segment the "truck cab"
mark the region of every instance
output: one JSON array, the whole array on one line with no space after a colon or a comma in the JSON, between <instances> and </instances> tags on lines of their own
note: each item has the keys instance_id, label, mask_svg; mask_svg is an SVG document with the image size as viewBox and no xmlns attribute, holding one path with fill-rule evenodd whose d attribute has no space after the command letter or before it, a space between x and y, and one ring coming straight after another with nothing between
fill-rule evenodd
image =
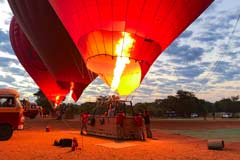
<instances>
[{"instance_id":1,"label":"truck cab","mask_svg":"<svg viewBox=\"0 0 240 160\"><path fill-rule=\"evenodd\" d=\"M19 129L23 129L24 119L23 113L23 109L21 104L19 100L19 94L16 90L4 88L3 88L1 89L0 90L0 140L6 140L10 139L12 135L14 130Z\"/></svg>"}]
</instances>

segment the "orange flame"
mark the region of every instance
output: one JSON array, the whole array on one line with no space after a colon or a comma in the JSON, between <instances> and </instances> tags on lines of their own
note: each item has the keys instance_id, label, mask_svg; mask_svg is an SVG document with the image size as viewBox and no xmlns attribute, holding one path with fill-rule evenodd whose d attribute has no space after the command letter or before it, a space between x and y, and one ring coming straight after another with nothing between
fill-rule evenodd
<instances>
[{"instance_id":1,"label":"orange flame","mask_svg":"<svg viewBox=\"0 0 240 160\"><path fill-rule=\"evenodd\" d=\"M71 82L70 85L70 90L73 90L74 88L74 82Z\"/></svg>"},{"instance_id":2,"label":"orange flame","mask_svg":"<svg viewBox=\"0 0 240 160\"><path fill-rule=\"evenodd\" d=\"M58 97L57 95L55 99L56 101L57 102L58 102L60 98L59 94Z\"/></svg>"},{"instance_id":3,"label":"orange flame","mask_svg":"<svg viewBox=\"0 0 240 160\"><path fill-rule=\"evenodd\" d=\"M74 82L71 82L70 85L70 89L69 96L72 97L74 86Z\"/></svg>"},{"instance_id":4,"label":"orange flame","mask_svg":"<svg viewBox=\"0 0 240 160\"><path fill-rule=\"evenodd\" d=\"M55 97L54 109L58 106L60 97L59 95Z\"/></svg>"},{"instance_id":5,"label":"orange flame","mask_svg":"<svg viewBox=\"0 0 240 160\"><path fill-rule=\"evenodd\" d=\"M111 87L113 91L116 91L119 85L121 78L122 75L124 71L126 64L129 64L130 62L130 58L129 60L130 54L129 50L132 48L133 44L135 41L130 35L130 34L126 32L122 32L122 37L118 42L116 46L116 48L115 52L117 56L117 58L114 70L114 75L112 80Z\"/></svg>"}]
</instances>

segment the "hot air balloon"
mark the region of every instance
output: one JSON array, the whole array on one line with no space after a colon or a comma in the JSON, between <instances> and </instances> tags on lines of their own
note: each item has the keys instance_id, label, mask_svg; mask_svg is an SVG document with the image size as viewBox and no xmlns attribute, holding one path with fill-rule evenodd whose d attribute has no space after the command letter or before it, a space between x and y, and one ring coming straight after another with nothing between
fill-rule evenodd
<instances>
[{"instance_id":1,"label":"hot air balloon","mask_svg":"<svg viewBox=\"0 0 240 160\"><path fill-rule=\"evenodd\" d=\"M20 27L17 23L15 18L13 17L11 21L10 28L10 38L11 44L15 53L18 58L18 59L22 65L42 91L47 98L48 100L53 102L57 105L60 104L67 94L68 94L69 90L60 88L53 77L45 66L36 52L27 39L25 35L22 31Z\"/></svg>"},{"instance_id":2,"label":"hot air balloon","mask_svg":"<svg viewBox=\"0 0 240 160\"><path fill-rule=\"evenodd\" d=\"M95 79L97 75L91 72L87 69L85 64L79 52L64 27L47 0L33 0L35 1L27 0L8 0L9 3L18 23L23 31L30 42L45 65L49 72L55 79L60 87L65 89L72 90L72 96L75 101L79 98L85 88ZM50 89L52 87L49 85Z\"/></svg>"},{"instance_id":3,"label":"hot air balloon","mask_svg":"<svg viewBox=\"0 0 240 160\"><path fill-rule=\"evenodd\" d=\"M128 95L138 87L152 64L156 59L174 39L186 29L214 0L125 0L49 0L49 1L79 50L88 68L99 75L112 89L122 95Z\"/></svg>"}]
</instances>

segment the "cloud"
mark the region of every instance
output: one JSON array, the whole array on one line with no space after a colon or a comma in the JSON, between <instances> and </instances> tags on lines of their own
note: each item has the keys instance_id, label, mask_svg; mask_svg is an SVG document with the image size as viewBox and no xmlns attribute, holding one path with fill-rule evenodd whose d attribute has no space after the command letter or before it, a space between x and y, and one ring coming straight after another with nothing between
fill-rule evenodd
<instances>
[{"instance_id":1,"label":"cloud","mask_svg":"<svg viewBox=\"0 0 240 160\"><path fill-rule=\"evenodd\" d=\"M2 52L6 52L10 54L14 54L10 43L9 34L4 32L1 30L0 31L0 51Z\"/></svg>"},{"instance_id":2,"label":"cloud","mask_svg":"<svg viewBox=\"0 0 240 160\"><path fill-rule=\"evenodd\" d=\"M190 66L186 66L178 68L176 72L180 75L187 78L193 78L198 76L205 71L197 65L188 65Z\"/></svg>"},{"instance_id":3,"label":"cloud","mask_svg":"<svg viewBox=\"0 0 240 160\"><path fill-rule=\"evenodd\" d=\"M196 41L207 43L212 42L216 42L217 40L221 40L225 38L225 35L224 35L220 33L209 32L211 31L203 33L201 33L203 34L199 36L194 38L194 40L198 40Z\"/></svg>"},{"instance_id":4,"label":"cloud","mask_svg":"<svg viewBox=\"0 0 240 160\"><path fill-rule=\"evenodd\" d=\"M4 43L9 42L9 37L7 33L6 33L1 30L0 31L0 35L1 43L6 42Z\"/></svg>"},{"instance_id":5,"label":"cloud","mask_svg":"<svg viewBox=\"0 0 240 160\"><path fill-rule=\"evenodd\" d=\"M9 24L12 17L12 13L8 4L7 0L1 0L0 17L0 30L7 33L9 29Z\"/></svg>"},{"instance_id":6,"label":"cloud","mask_svg":"<svg viewBox=\"0 0 240 160\"><path fill-rule=\"evenodd\" d=\"M229 38L231 35L238 18L239 14L239 10L233 9L229 10L222 10L208 13L210 14L205 16L204 15L204 20L200 23L196 25L200 26L198 28L199 30L193 35L192 40L196 41L196 43L200 43L209 45L217 47L226 46L228 46ZM224 2L223 1L219 1L215 3L220 5Z\"/></svg>"},{"instance_id":7,"label":"cloud","mask_svg":"<svg viewBox=\"0 0 240 160\"><path fill-rule=\"evenodd\" d=\"M187 38L192 36L193 32L194 31L188 30L185 31L181 34L179 38Z\"/></svg>"},{"instance_id":8,"label":"cloud","mask_svg":"<svg viewBox=\"0 0 240 160\"><path fill-rule=\"evenodd\" d=\"M98 76L94 81L94 82L91 83L95 85L99 85L103 84L103 82Z\"/></svg>"},{"instance_id":9,"label":"cloud","mask_svg":"<svg viewBox=\"0 0 240 160\"><path fill-rule=\"evenodd\" d=\"M12 77L8 75L6 76L0 75L0 81L3 81L7 83L11 83L15 81L16 80Z\"/></svg>"},{"instance_id":10,"label":"cloud","mask_svg":"<svg viewBox=\"0 0 240 160\"><path fill-rule=\"evenodd\" d=\"M167 48L166 53L167 54L172 57L171 61L177 63L184 63L189 62L200 61L202 56L204 52L204 49L199 47L192 47L189 45L179 45L178 41L175 41Z\"/></svg>"},{"instance_id":11,"label":"cloud","mask_svg":"<svg viewBox=\"0 0 240 160\"><path fill-rule=\"evenodd\" d=\"M219 62L218 62L214 71L215 71L215 73L219 74L219 78L218 82L222 82L230 80L234 80L236 78L238 79L240 74L239 69L240 66L236 66L231 64L232 63L221 61Z\"/></svg>"}]
</instances>

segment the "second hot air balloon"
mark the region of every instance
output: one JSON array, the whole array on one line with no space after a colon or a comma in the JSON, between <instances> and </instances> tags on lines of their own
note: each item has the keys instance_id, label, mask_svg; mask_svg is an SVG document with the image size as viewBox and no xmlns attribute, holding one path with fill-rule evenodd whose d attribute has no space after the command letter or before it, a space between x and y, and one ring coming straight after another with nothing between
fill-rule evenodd
<instances>
[{"instance_id":1,"label":"second hot air balloon","mask_svg":"<svg viewBox=\"0 0 240 160\"><path fill-rule=\"evenodd\" d=\"M18 23L21 28L25 34L31 44L34 48L51 75L53 76L57 83L61 88L67 89L72 91L72 97L76 102L80 96L85 88L95 79L97 75L87 69L85 64L78 50L59 19L52 8L47 0L36 0L32 1L26 0L10 0L8 1ZM48 86L51 88L51 85Z\"/></svg>"},{"instance_id":2,"label":"second hot air balloon","mask_svg":"<svg viewBox=\"0 0 240 160\"><path fill-rule=\"evenodd\" d=\"M68 93L69 91L68 89L64 89L59 86L56 82L54 78L49 72L34 49L29 42L25 35L22 31L20 27L17 23L15 18L13 17L11 21L10 28L10 38L11 44L15 53L18 58L18 59L25 69L36 83L47 98L50 101L56 104L57 105L62 102L62 101Z\"/></svg>"}]
</instances>

